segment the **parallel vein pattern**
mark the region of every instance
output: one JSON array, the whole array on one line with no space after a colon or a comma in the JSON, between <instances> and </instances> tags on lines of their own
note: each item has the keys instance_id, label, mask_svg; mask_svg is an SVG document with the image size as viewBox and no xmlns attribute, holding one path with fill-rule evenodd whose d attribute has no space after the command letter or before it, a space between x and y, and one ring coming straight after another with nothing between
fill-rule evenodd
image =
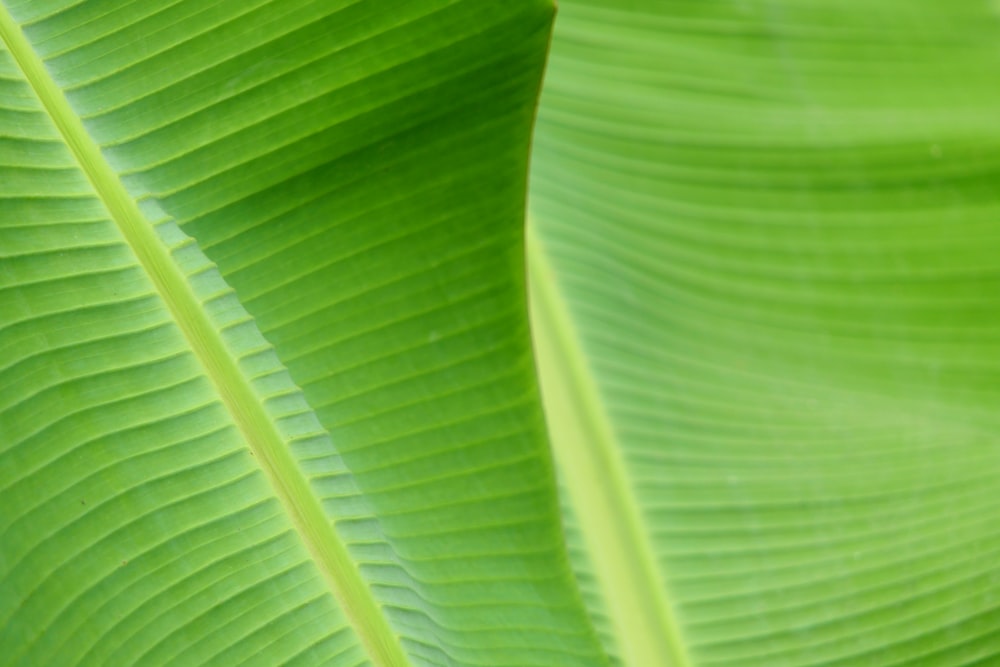
<instances>
[{"instance_id":1,"label":"parallel vein pattern","mask_svg":"<svg viewBox=\"0 0 1000 667\"><path fill-rule=\"evenodd\" d=\"M552 12L549 2L408 1L396 3L301 0L202 3L186 0L3 2L108 164L169 249L290 446L294 464L301 469L413 665L601 665L600 649L578 601L566 562L535 385L525 314L521 231L529 133ZM72 665L80 635L96 642L86 660L149 663L259 660L270 665L299 655L306 664L357 664L365 655L313 569L309 581L287 581L240 607L244 589L228 573L231 562L272 563L284 577L289 559L309 563L296 543L251 543L230 553L228 543L189 564L181 536L198 524L203 511L180 503L182 514L158 525L189 590L159 581L165 563L84 603L60 598L64 573L54 565L31 573L51 587L42 598L0 559L13 624L4 627L12 644L31 634L23 659ZM49 363L48 332L38 339L36 315L51 303L53 331L89 312L91 291L99 309L81 330L103 340L102 318L128 326L136 296L114 286L139 271L42 113L19 111L31 98L11 74L12 91L2 104L14 152L0 152L0 160L11 167L0 215L10 230L0 247L12 277L1 312L27 307L22 335L34 342L38 373ZM115 330L93 362L118 367L113 351L123 346L124 366L154 384L175 363L192 372L149 387L98 371L84 422L101 421L97 433L78 435L104 453L101 435L143 398L173 415L172 395L188 396L196 385L221 421L195 432L215 447L227 437L270 510L277 506L233 426L147 281L141 285L176 347L143 346ZM57 432L57 446L29 448L33 467L3 463L11 484L35 469L52 476L17 488L41 502L130 452L119 448L93 459L70 458L75 434ZM0 431L20 457L43 411L73 396L79 385L54 379L44 407L27 398ZM137 423L158 450L175 444L196 451L182 424L155 428L170 415L151 415ZM219 513L240 505L194 462L183 469L201 481ZM217 627L189 619L185 589L226 617ZM146 497L147 471L135 463L127 487ZM4 501L3 518L25 531L21 505ZM64 537L53 527L63 549L92 538L87 529ZM17 557L32 544L24 532L3 545ZM209 570L225 577L227 596L212 593ZM70 357L85 348L86 338L61 342ZM305 601L284 608L284 590L298 591ZM53 243L48 225L62 225L68 238ZM13 348L2 361L20 369L21 350ZM125 528L106 541L116 548L131 535ZM30 287L55 272L50 292ZM157 633L176 621L185 631L162 637ZM185 480L163 483L183 498ZM149 609L151 615L119 615L117 609ZM105 245L125 255L107 265ZM24 600L40 617L13 612ZM282 621L264 626L274 604ZM80 255L59 255L75 244L82 237ZM180 415L203 414L181 402ZM108 236L84 237L96 225ZM132 523L123 500L120 521Z\"/></svg>"},{"instance_id":2,"label":"parallel vein pattern","mask_svg":"<svg viewBox=\"0 0 1000 667\"><path fill-rule=\"evenodd\" d=\"M810 0L719 3L641 1L563 0L540 115L532 173L532 216L610 421L693 664L739 667L990 665L1000 662L997 484L1000 471L997 413L1000 304L998 297L1000 108L1000 16L996 3ZM579 562L585 582L601 576L591 553ZM610 601L588 597L599 619L613 611ZM589 518L577 510L574 525L586 533Z\"/></svg>"},{"instance_id":3,"label":"parallel vein pattern","mask_svg":"<svg viewBox=\"0 0 1000 667\"><path fill-rule=\"evenodd\" d=\"M298 533L377 665L402 665L407 662L397 641L345 547L290 454L282 433L222 335L235 316L244 329L240 344L255 354L268 347L240 307L232 307L225 324L211 321L209 311L195 293L192 282L106 162L10 15L0 6L0 37L66 145L70 148L84 174L172 316L173 322L188 342L192 354L200 362L236 427L267 475ZM193 274L202 273L197 282L215 279L217 292L226 285L181 232L169 223L164 227L178 237L178 246L194 257ZM275 362L266 374L288 376ZM281 392L295 391L290 382Z\"/></svg>"},{"instance_id":4,"label":"parallel vein pattern","mask_svg":"<svg viewBox=\"0 0 1000 667\"><path fill-rule=\"evenodd\" d=\"M583 519L585 527L580 535L587 549L577 555L581 582L595 578L607 604L607 615L596 609L594 615L597 623L610 622L615 632L608 637L609 654L617 656L619 650L624 664L684 667L690 663L676 622L674 606L657 569L649 533L620 455L620 444L599 398L585 358L581 355L570 315L562 301L556 280L538 239L532 235L528 247L533 329L548 422L560 425L553 432L553 446L565 490L563 506L568 530L575 533L577 520ZM589 577L589 569L594 568L596 576Z\"/></svg>"},{"instance_id":5,"label":"parallel vein pattern","mask_svg":"<svg viewBox=\"0 0 1000 667\"><path fill-rule=\"evenodd\" d=\"M161 296L70 153L7 50L0 52L0 108L17 107L19 137L4 136L5 158L29 153L39 161L30 169L18 168L20 178L0 180L0 313L0 353L3 393L0 402L0 545L0 644L5 664L146 664L245 661L269 664L278 656L307 664L325 660L361 665L364 654L230 416ZM202 305L218 317L235 312L231 293L201 290ZM235 342L254 340L232 317L215 322ZM186 275L209 274L184 258L197 259L177 248ZM66 174L61 181L44 177L51 168Z\"/></svg>"}]
</instances>

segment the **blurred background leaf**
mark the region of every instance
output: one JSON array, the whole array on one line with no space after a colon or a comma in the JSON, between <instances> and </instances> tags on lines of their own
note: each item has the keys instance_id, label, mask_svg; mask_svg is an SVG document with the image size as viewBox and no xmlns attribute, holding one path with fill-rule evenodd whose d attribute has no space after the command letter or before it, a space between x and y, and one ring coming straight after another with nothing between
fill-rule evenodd
<instances>
[{"instance_id":1,"label":"blurred background leaf","mask_svg":"<svg viewBox=\"0 0 1000 667\"><path fill-rule=\"evenodd\" d=\"M535 140L530 205L535 323L545 397L563 485L573 562L606 647L624 664L723 666L985 665L1000 662L1000 524L998 510L1000 364L1000 5L982 0L855 2L827 0L694 2L679 0L562 0Z\"/></svg>"}]
</instances>

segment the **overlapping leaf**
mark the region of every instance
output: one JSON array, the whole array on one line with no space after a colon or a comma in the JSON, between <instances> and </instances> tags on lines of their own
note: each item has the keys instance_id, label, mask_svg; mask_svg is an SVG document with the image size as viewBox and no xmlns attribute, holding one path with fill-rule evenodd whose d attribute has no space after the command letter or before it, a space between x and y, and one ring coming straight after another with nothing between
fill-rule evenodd
<instances>
[{"instance_id":1,"label":"overlapping leaf","mask_svg":"<svg viewBox=\"0 0 1000 667\"><path fill-rule=\"evenodd\" d=\"M679 664L740 666L989 665L1000 660L997 482L1000 477L1000 440L996 437L1000 347L1000 195L997 166L1000 147L1000 13L995 2L863 1L698 2L565 0L561 8L536 138L530 206L539 241L533 254L546 395L573 516L571 536L591 605L610 649L629 665Z\"/></svg>"}]
</instances>

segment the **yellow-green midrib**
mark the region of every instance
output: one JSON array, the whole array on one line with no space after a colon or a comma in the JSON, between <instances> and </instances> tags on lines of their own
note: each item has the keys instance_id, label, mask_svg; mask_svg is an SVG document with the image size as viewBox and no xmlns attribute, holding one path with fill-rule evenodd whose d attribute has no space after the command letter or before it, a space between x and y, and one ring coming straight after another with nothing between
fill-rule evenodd
<instances>
[{"instance_id":1,"label":"yellow-green midrib","mask_svg":"<svg viewBox=\"0 0 1000 667\"><path fill-rule=\"evenodd\" d=\"M220 398L266 474L296 530L376 665L409 665L397 638L346 548L292 456L284 437L248 378L239 367L220 332L212 322L189 281L154 228L104 157L13 17L6 8L0 5L0 36L50 118L129 245L218 392Z\"/></svg>"},{"instance_id":2,"label":"yellow-green midrib","mask_svg":"<svg viewBox=\"0 0 1000 667\"><path fill-rule=\"evenodd\" d=\"M614 431L602 407L591 372L581 350L580 343L539 234L529 233L528 253L533 331L541 384L555 456L587 550L623 663L635 667L673 666L686 667L689 662L675 614L656 561L636 498L632 492Z\"/></svg>"}]
</instances>

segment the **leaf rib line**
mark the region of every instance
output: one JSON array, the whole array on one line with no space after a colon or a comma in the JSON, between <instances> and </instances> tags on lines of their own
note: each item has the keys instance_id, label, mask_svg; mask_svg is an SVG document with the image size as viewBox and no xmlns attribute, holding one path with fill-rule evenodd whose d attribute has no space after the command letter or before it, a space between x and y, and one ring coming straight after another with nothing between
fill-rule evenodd
<instances>
[{"instance_id":1,"label":"leaf rib line","mask_svg":"<svg viewBox=\"0 0 1000 667\"><path fill-rule=\"evenodd\" d=\"M296 463L277 426L209 318L186 276L104 157L7 8L0 1L0 37L34 91L160 295L217 390L220 397L273 486L298 533L376 666L382 667L403 667L409 664L399 640L348 551Z\"/></svg>"},{"instance_id":2,"label":"leaf rib line","mask_svg":"<svg viewBox=\"0 0 1000 667\"><path fill-rule=\"evenodd\" d=\"M657 560L636 498L630 489L624 463L616 449L616 437L600 403L593 378L579 347L579 342L539 238L529 222L527 241L531 319L546 413L551 422L564 421L568 427L560 437L551 437L553 451L594 563L595 571L619 644L629 664L640 666L665 665L687 667L690 663L677 619L667 596L667 589L656 568Z\"/></svg>"}]
</instances>

